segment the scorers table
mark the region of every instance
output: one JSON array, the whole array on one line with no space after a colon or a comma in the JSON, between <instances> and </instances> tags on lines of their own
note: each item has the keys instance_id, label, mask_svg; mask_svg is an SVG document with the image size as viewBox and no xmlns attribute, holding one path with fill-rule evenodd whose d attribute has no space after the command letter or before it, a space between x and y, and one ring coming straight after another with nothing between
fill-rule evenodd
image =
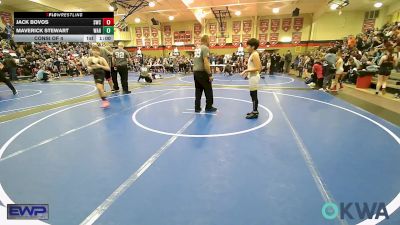
<instances>
[{"instance_id":1,"label":"scorers table","mask_svg":"<svg viewBox=\"0 0 400 225\"><path fill-rule=\"evenodd\" d=\"M17 42L114 42L114 12L14 12L14 41Z\"/></svg>"}]
</instances>

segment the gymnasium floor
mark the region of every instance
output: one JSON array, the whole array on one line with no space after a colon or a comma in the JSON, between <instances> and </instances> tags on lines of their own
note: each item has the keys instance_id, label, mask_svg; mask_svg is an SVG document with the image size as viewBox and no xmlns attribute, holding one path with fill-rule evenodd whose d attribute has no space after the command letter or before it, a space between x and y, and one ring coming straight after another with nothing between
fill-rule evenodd
<instances>
[{"instance_id":1,"label":"gymnasium floor","mask_svg":"<svg viewBox=\"0 0 400 225\"><path fill-rule=\"evenodd\" d=\"M100 109L91 76L47 83L18 84L19 96L12 96L4 85L0 86L0 160L0 224L44 224L67 225L79 224L126 225L302 225L360 224L361 219L325 220L320 212L324 202L367 202L386 202L390 220L366 221L362 224L400 225L400 137L400 127L393 124L324 92L311 90L302 82L285 75L267 76L259 93L260 117L256 120L245 120L244 115L252 109L246 82L236 75L229 77L215 75L214 90L216 113L195 114L193 110L193 76L169 75L151 85L138 84L136 75L130 74L132 93L128 95L110 95L110 109ZM6 211L4 206L13 203L40 203L49 204L50 217L49 221L15 222L6 221ZM15 113L64 102L71 99L76 102L10 120L3 119Z\"/></svg>"}]
</instances>

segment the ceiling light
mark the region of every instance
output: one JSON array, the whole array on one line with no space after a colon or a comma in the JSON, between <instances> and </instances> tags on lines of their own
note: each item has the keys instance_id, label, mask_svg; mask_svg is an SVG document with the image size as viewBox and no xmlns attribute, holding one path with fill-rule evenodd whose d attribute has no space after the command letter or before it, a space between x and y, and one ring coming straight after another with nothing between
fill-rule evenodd
<instances>
[{"instance_id":1,"label":"ceiling light","mask_svg":"<svg viewBox=\"0 0 400 225\"><path fill-rule=\"evenodd\" d=\"M141 21L141 19L140 18L136 18L134 19L135 23L140 23Z\"/></svg>"},{"instance_id":2,"label":"ceiling light","mask_svg":"<svg viewBox=\"0 0 400 225\"><path fill-rule=\"evenodd\" d=\"M334 3L335 4L331 4L330 7L331 10L335 10L340 6L338 4Z\"/></svg>"},{"instance_id":3,"label":"ceiling light","mask_svg":"<svg viewBox=\"0 0 400 225\"><path fill-rule=\"evenodd\" d=\"M195 1L193 0L183 0L185 4L189 5L193 3Z\"/></svg>"},{"instance_id":4,"label":"ceiling light","mask_svg":"<svg viewBox=\"0 0 400 225\"><path fill-rule=\"evenodd\" d=\"M149 1L149 6L152 7L156 6L155 5L155 2L151 1L150 3Z\"/></svg>"},{"instance_id":5,"label":"ceiling light","mask_svg":"<svg viewBox=\"0 0 400 225\"><path fill-rule=\"evenodd\" d=\"M170 16L168 17L170 21L174 20L174 16Z\"/></svg>"},{"instance_id":6,"label":"ceiling light","mask_svg":"<svg viewBox=\"0 0 400 225\"><path fill-rule=\"evenodd\" d=\"M241 11L236 11L235 14L236 16L240 16L241 15Z\"/></svg>"},{"instance_id":7,"label":"ceiling light","mask_svg":"<svg viewBox=\"0 0 400 225\"><path fill-rule=\"evenodd\" d=\"M376 2L374 5L374 7L379 8L383 6L383 3L381 2Z\"/></svg>"},{"instance_id":8,"label":"ceiling light","mask_svg":"<svg viewBox=\"0 0 400 225\"><path fill-rule=\"evenodd\" d=\"M274 8L273 7L272 12L276 14L279 13L280 9L278 8Z\"/></svg>"}]
</instances>

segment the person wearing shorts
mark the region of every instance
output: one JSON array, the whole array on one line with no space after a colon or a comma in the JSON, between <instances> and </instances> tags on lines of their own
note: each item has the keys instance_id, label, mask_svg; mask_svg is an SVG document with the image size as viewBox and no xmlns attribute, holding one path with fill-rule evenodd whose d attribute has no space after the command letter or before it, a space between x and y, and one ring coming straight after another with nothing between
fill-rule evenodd
<instances>
[{"instance_id":1,"label":"person wearing shorts","mask_svg":"<svg viewBox=\"0 0 400 225\"><path fill-rule=\"evenodd\" d=\"M110 71L110 67L107 62L104 58L100 56L100 48L97 46L93 46L91 50L92 50L92 56L88 58L88 63L87 61L89 72L93 73L95 83L100 97L102 101L102 105L101 107L105 108L109 107L110 104L106 97L104 90L104 83L106 71Z\"/></svg>"},{"instance_id":2,"label":"person wearing shorts","mask_svg":"<svg viewBox=\"0 0 400 225\"><path fill-rule=\"evenodd\" d=\"M378 95L381 87L382 87L382 92L383 96L386 92L386 89L387 81L389 77L391 74L391 70L393 69L397 62L397 58L393 53L393 48L388 48L386 54L382 56L379 62L380 69L379 70L378 81L376 86L376 90L375 94Z\"/></svg>"},{"instance_id":3,"label":"person wearing shorts","mask_svg":"<svg viewBox=\"0 0 400 225\"><path fill-rule=\"evenodd\" d=\"M332 82L330 90L336 92L341 88L343 88L342 84L342 80L344 72L344 62L342 57L342 53L339 51L337 54L335 67L336 67L334 82Z\"/></svg>"},{"instance_id":4,"label":"person wearing shorts","mask_svg":"<svg viewBox=\"0 0 400 225\"><path fill-rule=\"evenodd\" d=\"M248 65L247 69L242 72L241 75L248 78L249 82L250 95L252 100L253 106L253 110L249 113L247 114L246 119L254 119L258 118L259 113L258 110L258 100L257 91L259 87L260 75L261 67L261 61L257 49L259 45L259 41L254 38L252 38L247 41L247 45L246 49L250 54L248 61Z\"/></svg>"}]
</instances>

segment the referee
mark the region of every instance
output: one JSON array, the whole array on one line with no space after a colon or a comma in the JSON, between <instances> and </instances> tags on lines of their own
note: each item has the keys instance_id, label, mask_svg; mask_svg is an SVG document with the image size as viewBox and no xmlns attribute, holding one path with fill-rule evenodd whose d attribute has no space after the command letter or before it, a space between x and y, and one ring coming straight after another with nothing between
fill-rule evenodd
<instances>
[{"instance_id":1,"label":"referee","mask_svg":"<svg viewBox=\"0 0 400 225\"><path fill-rule=\"evenodd\" d=\"M18 94L18 92L9 80L7 79L5 75L5 71L7 71L7 68L6 67L0 59L0 82L4 82L10 89L13 93L14 95Z\"/></svg>"},{"instance_id":2,"label":"referee","mask_svg":"<svg viewBox=\"0 0 400 225\"><path fill-rule=\"evenodd\" d=\"M195 92L195 112L197 113L201 112L201 99L204 90L206 99L206 105L205 112L214 112L218 109L213 107L213 95L212 84L213 78L211 72L209 58L209 37L205 34L201 39L201 46L195 50L193 63L194 79L196 91Z\"/></svg>"},{"instance_id":3,"label":"referee","mask_svg":"<svg viewBox=\"0 0 400 225\"><path fill-rule=\"evenodd\" d=\"M128 61L132 61L130 59L129 53L124 49L124 45L121 41L118 44L118 49L114 50L113 53L113 64L116 68L117 71L120 75L121 79L121 83L123 91L123 94L128 94L132 92L128 90ZM114 90L118 90L118 83L114 83ZM116 79L116 72L112 75L115 76L114 82Z\"/></svg>"}]
</instances>

